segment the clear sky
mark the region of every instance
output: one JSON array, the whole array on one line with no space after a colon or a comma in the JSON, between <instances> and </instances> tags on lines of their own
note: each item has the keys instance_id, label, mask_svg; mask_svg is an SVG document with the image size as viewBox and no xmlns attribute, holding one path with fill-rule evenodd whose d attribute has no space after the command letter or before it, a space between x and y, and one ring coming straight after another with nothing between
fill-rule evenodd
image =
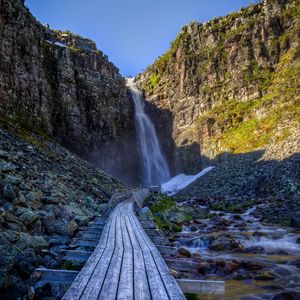
<instances>
[{"instance_id":1,"label":"clear sky","mask_svg":"<svg viewBox=\"0 0 300 300\"><path fill-rule=\"evenodd\" d=\"M217 16L225 15L249 4L249 0L26 0L25 4L42 24L48 23L52 29L66 29L95 41L99 49L108 55L109 59L118 67L123 76L134 75L141 71L149 65L169 48L170 43L176 36L182 26L192 20L203 22Z\"/></svg>"}]
</instances>

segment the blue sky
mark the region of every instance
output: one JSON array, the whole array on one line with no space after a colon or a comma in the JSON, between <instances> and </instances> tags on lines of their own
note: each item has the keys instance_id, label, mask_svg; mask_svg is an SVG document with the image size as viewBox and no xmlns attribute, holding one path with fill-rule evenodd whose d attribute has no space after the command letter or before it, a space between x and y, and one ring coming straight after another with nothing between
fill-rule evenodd
<instances>
[{"instance_id":1,"label":"blue sky","mask_svg":"<svg viewBox=\"0 0 300 300\"><path fill-rule=\"evenodd\" d=\"M108 55L109 59L120 69L122 76L134 75L141 71L149 65L159 56L169 48L170 43L176 36L182 26L192 20L203 22L217 16L225 15L249 4L249 0L130 0L33 0L26 0L25 5L29 7L34 16L43 24L48 23L52 29L67 29L73 32L92 39L96 42L98 48Z\"/></svg>"}]
</instances>

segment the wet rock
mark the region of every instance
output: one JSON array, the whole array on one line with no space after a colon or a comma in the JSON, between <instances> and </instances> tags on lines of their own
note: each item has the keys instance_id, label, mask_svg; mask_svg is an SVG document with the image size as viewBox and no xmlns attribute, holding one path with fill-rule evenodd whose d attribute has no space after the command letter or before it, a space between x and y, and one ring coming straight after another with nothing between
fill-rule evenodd
<instances>
[{"instance_id":1,"label":"wet rock","mask_svg":"<svg viewBox=\"0 0 300 300\"><path fill-rule=\"evenodd\" d=\"M265 251L264 247L258 246L253 246L251 247L245 248L243 249L243 253L250 253L255 254L260 253L264 253Z\"/></svg>"},{"instance_id":2,"label":"wet rock","mask_svg":"<svg viewBox=\"0 0 300 300\"><path fill-rule=\"evenodd\" d=\"M286 291L288 292L284 292L277 294L270 299L272 300L299 300L300 298L300 292L294 292Z\"/></svg>"},{"instance_id":3,"label":"wet rock","mask_svg":"<svg viewBox=\"0 0 300 300\"><path fill-rule=\"evenodd\" d=\"M254 231L256 232L253 232L252 236L258 238L265 236L266 234L259 231Z\"/></svg>"},{"instance_id":4,"label":"wet rock","mask_svg":"<svg viewBox=\"0 0 300 300\"><path fill-rule=\"evenodd\" d=\"M232 278L235 280L240 280L238 281L250 279L251 277L251 276L247 271L243 270L240 270L234 273Z\"/></svg>"},{"instance_id":5,"label":"wet rock","mask_svg":"<svg viewBox=\"0 0 300 300\"><path fill-rule=\"evenodd\" d=\"M255 262L249 261L242 261L241 263L241 267L249 271L255 271L263 269L263 266L262 265Z\"/></svg>"},{"instance_id":6,"label":"wet rock","mask_svg":"<svg viewBox=\"0 0 300 300\"><path fill-rule=\"evenodd\" d=\"M242 245L232 237L220 236L219 236L209 245L209 249L212 250L220 251L236 249L242 249Z\"/></svg>"},{"instance_id":7,"label":"wet rock","mask_svg":"<svg viewBox=\"0 0 300 300\"><path fill-rule=\"evenodd\" d=\"M265 271L263 272L259 272L255 275L255 279L261 281L270 281L275 279L275 274L270 271Z\"/></svg>"},{"instance_id":8,"label":"wet rock","mask_svg":"<svg viewBox=\"0 0 300 300\"><path fill-rule=\"evenodd\" d=\"M194 232L198 231L198 227L196 225L192 225L191 227L190 225L190 229L193 233Z\"/></svg>"},{"instance_id":9,"label":"wet rock","mask_svg":"<svg viewBox=\"0 0 300 300\"><path fill-rule=\"evenodd\" d=\"M204 262L200 262L197 266L197 269L199 273L203 275L208 274L213 272L215 268L215 265L205 261L202 261Z\"/></svg>"},{"instance_id":10,"label":"wet rock","mask_svg":"<svg viewBox=\"0 0 300 300\"><path fill-rule=\"evenodd\" d=\"M293 227L300 228L300 211L296 211L298 212L293 213L292 217L291 215L290 226Z\"/></svg>"},{"instance_id":11,"label":"wet rock","mask_svg":"<svg viewBox=\"0 0 300 300\"><path fill-rule=\"evenodd\" d=\"M177 249L177 257L185 257L190 258L192 257L192 253L186 248L185 247L181 247Z\"/></svg>"}]
</instances>

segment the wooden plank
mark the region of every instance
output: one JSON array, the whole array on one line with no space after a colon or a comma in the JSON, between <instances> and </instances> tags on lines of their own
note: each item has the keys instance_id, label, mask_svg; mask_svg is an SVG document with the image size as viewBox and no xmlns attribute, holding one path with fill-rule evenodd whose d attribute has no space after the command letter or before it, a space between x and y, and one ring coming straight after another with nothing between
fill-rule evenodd
<instances>
[{"instance_id":1,"label":"wooden plank","mask_svg":"<svg viewBox=\"0 0 300 300\"><path fill-rule=\"evenodd\" d=\"M111 223L116 212L115 210L111 215L109 220L104 229L100 241L95 250L88 260L84 267L78 275L62 299L65 300L70 300L79 299L82 295L88 283L92 277L95 269L97 267L100 260L108 243L109 239L109 234L113 227Z\"/></svg>"},{"instance_id":2,"label":"wooden plank","mask_svg":"<svg viewBox=\"0 0 300 300\"><path fill-rule=\"evenodd\" d=\"M121 213L121 225L123 236L123 245L124 249L123 260L121 270L121 274L119 282L118 292L117 299L122 299L127 300L134 299L134 255L132 243L129 236L128 229L126 223L126 211L123 210Z\"/></svg>"},{"instance_id":3,"label":"wooden plank","mask_svg":"<svg viewBox=\"0 0 300 300\"><path fill-rule=\"evenodd\" d=\"M82 299L97 299L101 291L105 278L108 269L113 256L112 250L114 249L116 240L116 217L119 210L119 205L114 210L114 214L111 215L110 226L110 231L108 236L108 240L106 246L101 254L101 256L98 260L95 268L90 276L90 280L85 284L82 295Z\"/></svg>"},{"instance_id":4,"label":"wooden plank","mask_svg":"<svg viewBox=\"0 0 300 300\"><path fill-rule=\"evenodd\" d=\"M162 282L159 270L158 270L154 259L148 246L145 242L137 227L135 220L134 221L135 216L131 212L132 208L132 204L130 203L131 207L130 211L128 213L130 216L129 220L139 244L142 250L145 263L145 267L147 272L148 281L150 288L152 298L157 299L168 299L168 294L166 290L163 282Z\"/></svg>"},{"instance_id":5,"label":"wooden plank","mask_svg":"<svg viewBox=\"0 0 300 300\"><path fill-rule=\"evenodd\" d=\"M124 251L123 242L123 231L121 227L121 209L115 219L116 224L116 228L115 243L113 251L113 255L109 265L109 267L105 276L104 282L98 299L115 300L117 295L119 279L121 275L121 270L123 258ZM119 204L120 208L123 205Z\"/></svg>"},{"instance_id":6,"label":"wooden plank","mask_svg":"<svg viewBox=\"0 0 300 300\"><path fill-rule=\"evenodd\" d=\"M224 294L225 292L225 282L223 281L198 280L178 279L176 281L184 293L205 294Z\"/></svg>"},{"instance_id":7,"label":"wooden plank","mask_svg":"<svg viewBox=\"0 0 300 300\"><path fill-rule=\"evenodd\" d=\"M50 283L58 283L58 284L62 283L67 284L71 284L79 273L78 271L64 270L47 269L43 268L37 268L34 273L33 276L35 278L39 278L40 283L41 282Z\"/></svg>"},{"instance_id":8,"label":"wooden plank","mask_svg":"<svg viewBox=\"0 0 300 300\"><path fill-rule=\"evenodd\" d=\"M178 300L185 299L185 298L174 278L170 275L169 270L166 264L161 256L159 252L146 234L143 230L141 225L136 217L133 213L131 213L132 217L132 218L136 225L136 228L140 233L142 235L145 242L150 251L153 258L155 258L155 263L157 267L158 268L165 287L169 298L173 300Z\"/></svg>"},{"instance_id":9,"label":"wooden plank","mask_svg":"<svg viewBox=\"0 0 300 300\"><path fill-rule=\"evenodd\" d=\"M60 254L61 254L63 260L76 261L87 261L90 256L91 256L92 252L90 251L86 251L68 250L60 250Z\"/></svg>"},{"instance_id":10,"label":"wooden plank","mask_svg":"<svg viewBox=\"0 0 300 300\"><path fill-rule=\"evenodd\" d=\"M133 253L134 257L133 261L134 277L134 299L136 300L151 299L150 287L149 286L148 277L146 271L145 263L142 250L140 246L135 233L132 227L130 222L129 215L130 205L127 204L126 208L126 215L125 220L126 226L129 236L133 249Z\"/></svg>"}]
</instances>

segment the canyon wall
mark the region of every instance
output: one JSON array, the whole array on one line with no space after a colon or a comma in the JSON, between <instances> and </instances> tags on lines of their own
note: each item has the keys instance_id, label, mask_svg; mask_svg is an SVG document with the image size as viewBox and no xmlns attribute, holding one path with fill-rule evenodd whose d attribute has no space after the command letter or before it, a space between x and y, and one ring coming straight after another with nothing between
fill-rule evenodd
<instances>
[{"instance_id":1,"label":"canyon wall","mask_svg":"<svg viewBox=\"0 0 300 300\"><path fill-rule=\"evenodd\" d=\"M165 152L169 154L170 161L174 161L175 172L194 172L209 163L210 160L223 153L227 155L243 153L267 147L283 140L294 133L299 124L299 83L300 65L299 61L300 51L299 43L300 25L300 5L298 0L266 0L224 17L214 19L204 24L193 22L183 27L168 51L159 58L141 74L136 77L138 86L143 90L148 100L148 112L156 119L157 129L161 138Z\"/></svg>"},{"instance_id":2,"label":"canyon wall","mask_svg":"<svg viewBox=\"0 0 300 300\"><path fill-rule=\"evenodd\" d=\"M114 175L126 174L129 169L137 169L135 162L131 162L129 158L124 158L124 153L131 153L136 149L134 133L133 108L128 98L125 82L118 70L101 51L97 49L95 43L67 31L63 32L49 29L49 27L41 25L30 13L21 0L0 0L0 120L5 123L9 122L26 129L54 138L65 146L83 157L88 159ZM108 158L113 156L119 159L108 160ZM111 144L109 156L106 151Z\"/></svg>"}]
</instances>

